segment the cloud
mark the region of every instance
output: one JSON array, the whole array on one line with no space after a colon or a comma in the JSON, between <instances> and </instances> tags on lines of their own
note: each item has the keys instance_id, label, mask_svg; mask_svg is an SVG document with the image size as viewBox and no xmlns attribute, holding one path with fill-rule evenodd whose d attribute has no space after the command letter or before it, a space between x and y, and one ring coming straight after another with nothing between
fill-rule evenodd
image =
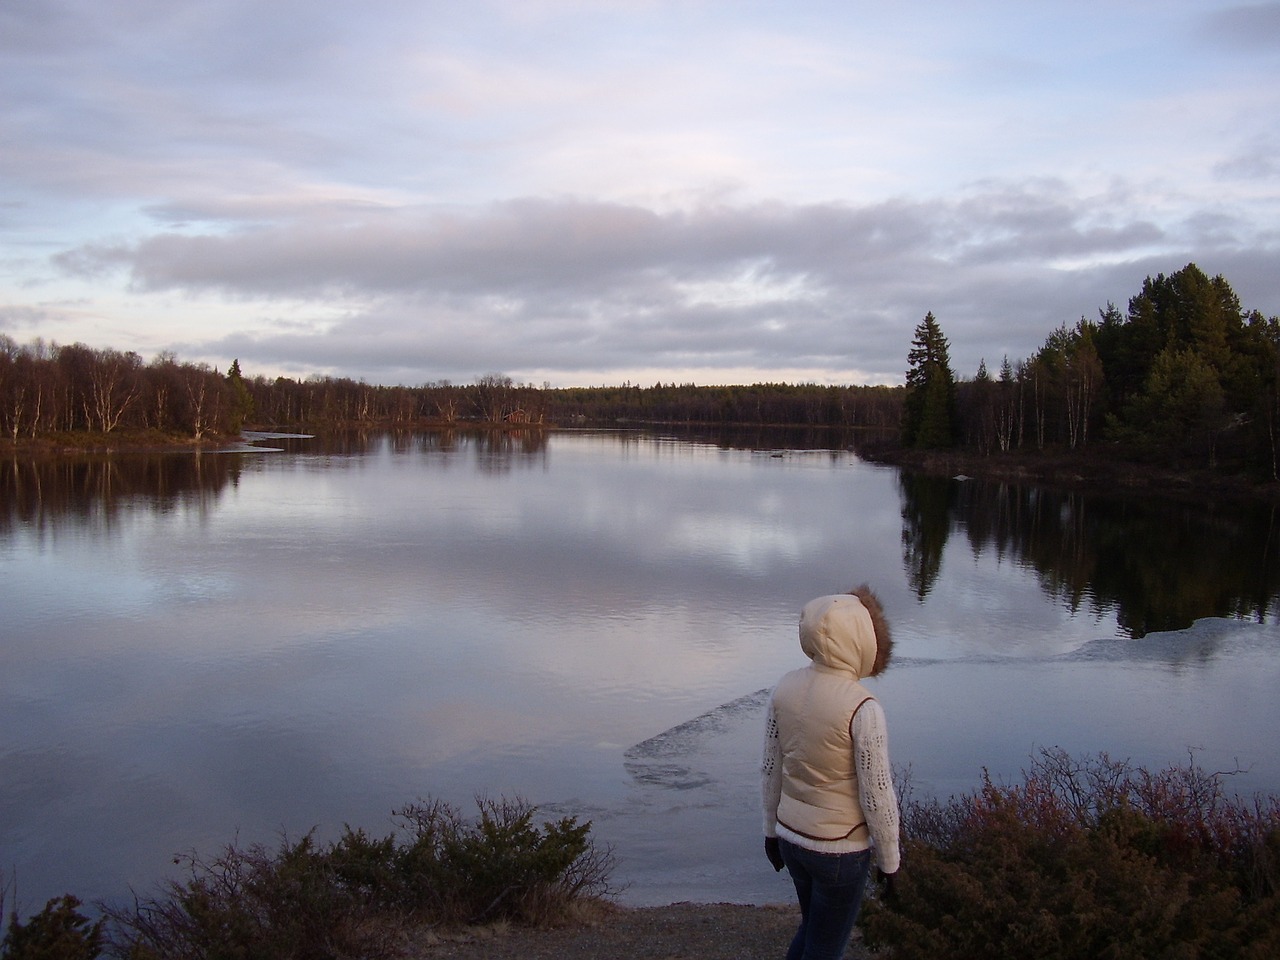
<instances>
[{"instance_id":1,"label":"cloud","mask_svg":"<svg viewBox=\"0 0 1280 960\"><path fill-rule=\"evenodd\" d=\"M466 380L492 369L567 383L617 379L638 369L755 371L764 380L775 370L860 382L897 382L914 325L931 309L952 338L959 372L1029 356L1052 330L1138 291L1146 261L1169 273L1196 257L1181 250L1235 255L1254 246L1275 248L1246 222L1227 216L1189 220L1176 232L1133 213L1124 187L1082 197L1060 180L1045 179L1016 183L984 182L956 199L715 205L672 211L576 198L529 198L464 208L351 206L257 211L235 208L253 225L194 233L160 232L132 244L84 245L56 258L68 273L92 277L124 269L138 291L294 305L314 322L262 320L255 328L188 344L192 349L353 372L373 380Z\"/></svg>"},{"instance_id":2,"label":"cloud","mask_svg":"<svg viewBox=\"0 0 1280 960\"><path fill-rule=\"evenodd\" d=\"M1213 165L1213 173L1218 179L1226 181L1236 180L1255 181L1265 188L1280 179L1280 161L1277 157L1279 152L1277 141L1265 136L1255 136L1241 147L1237 153Z\"/></svg>"},{"instance_id":3,"label":"cloud","mask_svg":"<svg viewBox=\"0 0 1280 960\"><path fill-rule=\"evenodd\" d=\"M52 312L44 308L30 305L0 305L0 327L23 328L34 328L51 318Z\"/></svg>"},{"instance_id":4,"label":"cloud","mask_svg":"<svg viewBox=\"0 0 1280 960\"><path fill-rule=\"evenodd\" d=\"M1244 52L1280 50L1280 3L1271 2L1229 6L1206 15L1207 36L1221 45Z\"/></svg>"},{"instance_id":5,"label":"cloud","mask_svg":"<svg viewBox=\"0 0 1280 960\"><path fill-rule=\"evenodd\" d=\"M1046 182L1021 185L987 185L957 200L895 200L859 205L842 202L802 204L764 203L661 212L639 206L577 199L517 199L473 208L380 210L343 217L329 211L231 231L156 234L133 244L88 244L58 255L56 262L69 273L90 276L123 267L140 290L217 291L230 296L328 297L334 294L371 295L417 293L448 297L523 299L536 295L558 300L592 297L626 301L683 285L737 284L738 298L768 302L772 291L785 288L788 300L864 282L884 284L886 263L907 281L917 268L939 269L955 261L1014 263L1052 258L1113 258L1165 239L1162 229L1143 219L1117 222L1105 209L1106 199L1073 198L1061 183Z\"/></svg>"},{"instance_id":6,"label":"cloud","mask_svg":"<svg viewBox=\"0 0 1280 960\"><path fill-rule=\"evenodd\" d=\"M468 379L488 370L561 383L656 379L900 379L912 327L931 309L951 337L957 369L1031 353L1054 327L1136 292L1147 269L1169 273L1191 261L1228 277L1247 304L1275 313L1280 282L1255 267L1277 253L1275 20L1278 3L1226 6L1206 14L1202 3L1100 5L1096 10L984 0L952 18L924 17L924 4L846 5L483 0L469 5L372 0L353 9L298 1L104 4L81 0L0 5L0 176L6 195L0 208L0 326L147 353L164 348L191 360L378 379Z\"/></svg>"}]
</instances>

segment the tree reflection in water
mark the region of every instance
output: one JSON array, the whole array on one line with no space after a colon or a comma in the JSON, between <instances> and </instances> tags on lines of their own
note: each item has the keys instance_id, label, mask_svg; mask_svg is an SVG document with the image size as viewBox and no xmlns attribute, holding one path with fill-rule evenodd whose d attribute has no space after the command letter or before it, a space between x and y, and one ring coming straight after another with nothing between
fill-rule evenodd
<instances>
[{"instance_id":1,"label":"tree reflection in water","mask_svg":"<svg viewBox=\"0 0 1280 960\"><path fill-rule=\"evenodd\" d=\"M1152 632L1186 629L1199 618L1233 617L1263 621L1274 608L1280 583L1275 509L1272 505L1195 503L1133 495L1103 495L1001 482L933 477L904 472L900 475L903 563L908 581L919 599L924 599L938 582L951 533L965 536L975 557L994 550L997 556L1035 570L1043 590L1075 611L1114 611L1120 628L1133 639Z\"/></svg>"}]
</instances>

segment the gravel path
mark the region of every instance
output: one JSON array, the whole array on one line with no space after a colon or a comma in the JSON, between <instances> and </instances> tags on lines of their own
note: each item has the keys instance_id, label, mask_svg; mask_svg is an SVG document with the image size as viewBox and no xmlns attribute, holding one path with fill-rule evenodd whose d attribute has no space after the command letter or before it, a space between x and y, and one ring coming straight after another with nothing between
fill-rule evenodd
<instances>
[{"instance_id":1,"label":"gravel path","mask_svg":"<svg viewBox=\"0 0 1280 960\"><path fill-rule=\"evenodd\" d=\"M799 916L795 907L681 903L663 907L629 908L606 906L576 926L542 930L513 927L485 928L444 935L430 935L412 946L409 955L415 960L614 960L675 960L681 958L704 960L779 960L784 957ZM861 947L856 938L846 956L852 960L864 960L869 956Z\"/></svg>"}]
</instances>

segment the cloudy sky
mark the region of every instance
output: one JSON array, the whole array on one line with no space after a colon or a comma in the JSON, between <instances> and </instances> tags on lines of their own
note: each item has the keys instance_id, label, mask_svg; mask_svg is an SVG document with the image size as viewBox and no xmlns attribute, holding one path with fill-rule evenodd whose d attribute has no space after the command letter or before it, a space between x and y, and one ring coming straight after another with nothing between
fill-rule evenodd
<instances>
[{"instance_id":1,"label":"cloudy sky","mask_svg":"<svg viewBox=\"0 0 1280 960\"><path fill-rule=\"evenodd\" d=\"M1144 278L1191 263L1227 278L1247 308L1280 314L1280 4L1196 0L831 0L0 0L0 332L19 342L82 343L226 367L236 357L247 375L343 375L376 383L469 382L488 372L555 386L610 383L901 382L913 328L932 309L950 340L957 374L1031 355L1052 329L1138 293Z\"/></svg>"}]
</instances>

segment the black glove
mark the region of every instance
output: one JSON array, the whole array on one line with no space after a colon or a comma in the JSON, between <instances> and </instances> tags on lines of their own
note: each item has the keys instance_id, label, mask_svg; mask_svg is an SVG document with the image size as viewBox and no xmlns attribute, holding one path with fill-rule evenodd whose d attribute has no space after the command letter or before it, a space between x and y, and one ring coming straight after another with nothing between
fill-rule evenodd
<instances>
[{"instance_id":1,"label":"black glove","mask_svg":"<svg viewBox=\"0 0 1280 960\"><path fill-rule=\"evenodd\" d=\"M764 847L766 856L776 871L781 871L785 865L781 854L779 841L777 837L766 837L764 841Z\"/></svg>"},{"instance_id":2,"label":"black glove","mask_svg":"<svg viewBox=\"0 0 1280 960\"><path fill-rule=\"evenodd\" d=\"M886 902L891 902L895 900L897 896L896 889L896 873L887 874L877 868L877 879L881 882L883 893L883 897Z\"/></svg>"}]
</instances>

